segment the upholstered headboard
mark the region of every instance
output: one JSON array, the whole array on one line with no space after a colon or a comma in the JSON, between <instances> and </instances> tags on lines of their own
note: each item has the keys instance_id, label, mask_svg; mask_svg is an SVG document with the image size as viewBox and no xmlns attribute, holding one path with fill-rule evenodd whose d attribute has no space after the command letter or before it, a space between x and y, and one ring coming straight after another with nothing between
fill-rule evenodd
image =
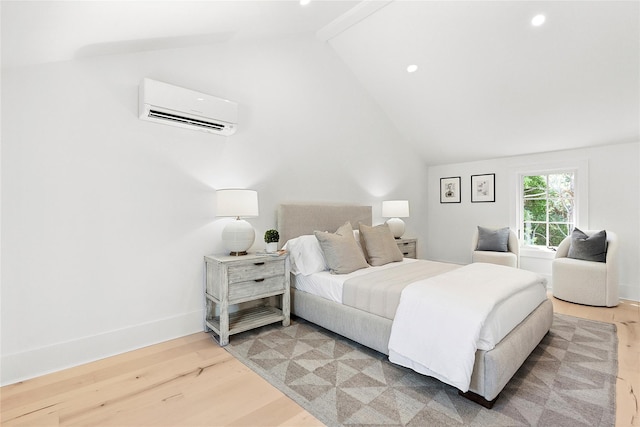
<instances>
[{"instance_id":1,"label":"upholstered headboard","mask_svg":"<svg viewBox=\"0 0 640 427\"><path fill-rule=\"evenodd\" d=\"M277 226L280 236L279 246L282 246L290 239L303 235L313 234L315 230L334 232L347 221L350 221L354 229L358 229L358 223L372 226L372 210L371 206L366 206L331 204L281 204L278 209L277 222Z\"/></svg>"}]
</instances>

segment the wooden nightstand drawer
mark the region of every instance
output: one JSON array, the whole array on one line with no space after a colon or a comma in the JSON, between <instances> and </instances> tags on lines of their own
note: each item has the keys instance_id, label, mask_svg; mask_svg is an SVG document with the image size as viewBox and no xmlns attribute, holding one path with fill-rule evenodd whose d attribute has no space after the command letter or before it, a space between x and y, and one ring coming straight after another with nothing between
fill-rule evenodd
<instances>
[{"instance_id":1,"label":"wooden nightstand drawer","mask_svg":"<svg viewBox=\"0 0 640 427\"><path fill-rule=\"evenodd\" d=\"M400 250L405 258L417 258L417 254L416 245L417 239L397 239L396 242Z\"/></svg>"},{"instance_id":2,"label":"wooden nightstand drawer","mask_svg":"<svg viewBox=\"0 0 640 427\"><path fill-rule=\"evenodd\" d=\"M229 266L228 271L228 279L230 284L240 282L252 281L277 276L284 277L285 265L284 259L281 260L273 261L268 260L262 261L257 260L253 262Z\"/></svg>"},{"instance_id":3,"label":"wooden nightstand drawer","mask_svg":"<svg viewBox=\"0 0 640 427\"><path fill-rule=\"evenodd\" d=\"M280 293L284 292L285 286L285 282L284 275L282 274L277 276L233 283L229 283L229 303L235 303Z\"/></svg>"},{"instance_id":4,"label":"wooden nightstand drawer","mask_svg":"<svg viewBox=\"0 0 640 427\"><path fill-rule=\"evenodd\" d=\"M281 322L285 326L290 325L290 268L288 254L281 254L276 257L251 254L243 256L215 255L205 256L206 276L205 307L205 330L210 330L218 336L220 346L228 345L230 335L276 322Z\"/></svg>"}]
</instances>

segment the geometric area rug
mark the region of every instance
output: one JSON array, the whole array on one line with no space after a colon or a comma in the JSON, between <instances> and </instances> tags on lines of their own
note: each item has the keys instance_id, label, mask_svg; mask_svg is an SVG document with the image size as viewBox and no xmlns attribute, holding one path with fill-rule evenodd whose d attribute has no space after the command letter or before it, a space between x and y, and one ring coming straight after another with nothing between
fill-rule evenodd
<instances>
[{"instance_id":1,"label":"geometric area rug","mask_svg":"<svg viewBox=\"0 0 640 427\"><path fill-rule=\"evenodd\" d=\"M290 327L274 324L232 336L226 350L328 426L604 426L613 426L615 422L615 392L617 369L617 338L615 325L555 314L551 330L505 387L491 410L487 409L458 395L457 389L432 378L390 363L384 355L299 318L293 318Z\"/></svg>"}]
</instances>

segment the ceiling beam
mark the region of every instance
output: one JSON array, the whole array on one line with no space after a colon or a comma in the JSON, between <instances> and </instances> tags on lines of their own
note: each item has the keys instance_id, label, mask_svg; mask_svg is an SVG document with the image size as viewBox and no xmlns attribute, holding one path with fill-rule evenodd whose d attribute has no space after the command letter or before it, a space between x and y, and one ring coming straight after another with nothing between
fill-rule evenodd
<instances>
[{"instance_id":1,"label":"ceiling beam","mask_svg":"<svg viewBox=\"0 0 640 427\"><path fill-rule=\"evenodd\" d=\"M316 38L322 41L328 41L372 14L384 7L393 2L395 0L364 0L316 32Z\"/></svg>"}]
</instances>

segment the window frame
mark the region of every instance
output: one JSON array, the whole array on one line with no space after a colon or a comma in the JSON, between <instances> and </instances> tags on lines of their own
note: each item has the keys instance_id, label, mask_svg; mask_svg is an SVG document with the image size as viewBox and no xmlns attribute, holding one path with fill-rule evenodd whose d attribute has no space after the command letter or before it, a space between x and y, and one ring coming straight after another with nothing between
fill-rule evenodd
<instances>
[{"instance_id":1,"label":"window frame","mask_svg":"<svg viewBox=\"0 0 640 427\"><path fill-rule=\"evenodd\" d=\"M519 183L522 196L519 200L520 205L519 210L521 214L518 219L519 229L519 238L524 241L524 229L526 229L526 223L545 225L545 239L546 245L523 244L523 246L531 246L537 248L547 247L556 249L558 245L552 245L550 241L551 229L552 225L557 225L564 224L568 229L567 235L569 235L572 229L576 224L577 213L575 208L576 204L576 169L565 169L551 172L539 173L521 173ZM571 208L572 214L568 221L552 221L549 210L549 206L553 199L550 195L550 176L570 175L573 192L571 198ZM524 177L544 177L546 182L544 195L540 197L528 198L524 198ZM540 201L544 200L546 205L544 221L540 220L532 220L526 221L524 217L526 201ZM569 198L564 199L569 201Z\"/></svg>"},{"instance_id":2,"label":"window frame","mask_svg":"<svg viewBox=\"0 0 640 427\"><path fill-rule=\"evenodd\" d=\"M512 191L510 191L511 227L516 231L520 244L520 255L541 258L552 259L555 255L555 249L551 249L541 246L523 244L523 209L524 197L522 184L524 176L539 175L572 172L574 176L574 204L575 220L574 227L582 227L588 230L588 163L586 159L569 162L549 162L544 164L526 165L517 166L512 168Z\"/></svg>"}]
</instances>

